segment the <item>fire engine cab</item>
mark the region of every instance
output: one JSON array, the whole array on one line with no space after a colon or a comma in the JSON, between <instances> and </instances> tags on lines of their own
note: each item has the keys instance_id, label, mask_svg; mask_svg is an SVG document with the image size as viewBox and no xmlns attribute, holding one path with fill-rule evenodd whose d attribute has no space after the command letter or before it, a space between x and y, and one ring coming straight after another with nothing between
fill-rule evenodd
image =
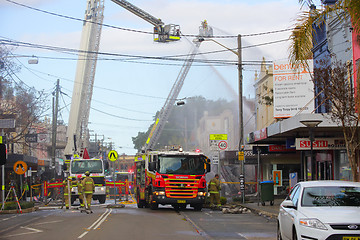
<instances>
[{"instance_id":1,"label":"fire engine cab","mask_svg":"<svg viewBox=\"0 0 360 240\"><path fill-rule=\"evenodd\" d=\"M185 208L188 204L196 210L201 210L205 202L206 190L206 185L205 174L210 172L210 160L203 154L197 151L189 152L185 152L180 148L173 149L161 151L149 151L146 153L135 156L135 192L138 208L148 207L152 209L157 209L159 204L164 205L170 204L177 209Z\"/></svg>"}]
</instances>

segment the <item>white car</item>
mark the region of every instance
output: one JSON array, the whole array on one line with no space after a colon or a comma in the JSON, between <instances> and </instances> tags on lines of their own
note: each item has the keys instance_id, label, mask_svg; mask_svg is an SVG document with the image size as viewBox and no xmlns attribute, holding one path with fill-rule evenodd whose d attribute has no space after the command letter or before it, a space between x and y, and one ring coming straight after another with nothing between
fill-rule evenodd
<instances>
[{"instance_id":1,"label":"white car","mask_svg":"<svg viewBox=\"0 0 360 240\"><path fill-rule=\"evenodd\" d=\"M305 182L300 182L294 186L287 198L281 203L278 218L278 227L277 231L278 239L303 240L360 240L360 182L336 181L307 181Z\"/></svg>"}]
</instances>

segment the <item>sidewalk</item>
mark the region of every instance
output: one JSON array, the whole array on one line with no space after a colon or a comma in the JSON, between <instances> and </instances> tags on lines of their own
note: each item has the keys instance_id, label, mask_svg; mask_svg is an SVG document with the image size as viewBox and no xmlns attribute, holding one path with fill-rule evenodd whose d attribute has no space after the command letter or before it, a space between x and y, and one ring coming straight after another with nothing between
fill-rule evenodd
<instances>
[{"instance_id":1,"label":"sidewalk","mask_svg":"<svg viewBox=\"0 0 360 240\"><path fill-rule=\"evenodd\" d=\"M279 212L279 208L280 204L284 199L283 198L279 199L275 198L274 201L274 205L272 206L271 207L270 202L265 202L265 206L262 206L261 201L259 204L255 199L255 202L241 203L239 204L242 206L250 209L254 212L271 217L272 218L277 218Z\"/></svg>"}]
</instances>

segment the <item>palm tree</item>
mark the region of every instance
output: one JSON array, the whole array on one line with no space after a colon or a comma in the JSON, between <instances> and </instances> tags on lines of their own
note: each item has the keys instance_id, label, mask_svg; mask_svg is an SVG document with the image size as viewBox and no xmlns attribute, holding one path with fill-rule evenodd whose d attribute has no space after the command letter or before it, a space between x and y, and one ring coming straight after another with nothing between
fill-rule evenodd
<instances>
[{"instance_id":1,"label":"palm tree","mask_svg":"<svg viewBox=\"0 0 360 240\"><path fill-rule=\"evenodd\" d=\"M353 179L355 181L360 181L359 176L356 170L359 166L358 157L358 147L360 146L359 129L359 122L358 106L360 94L360 85L355 89L347 83L349 83L347 75L346 66L325 66L317 68L314 72L318 74L313 80L315 88L323 92L327 99L331 99L330 115L332 120L341 126L344 136L349 162L351 166ZM291 35L290 57L290 61L293 65L302 64L307 65L307 59L312 59L312 52L313 44L316 44L316 29L326 26L326 18L330 15L336 17L341 21L345 22L350 17L353 29L360 36L360 0L338 0L334 5L326 5L321 10L314 9L312 0L299 0L299 4L310 6L310 11L302 12L298 19L295 27ZM357 75L359 80L359 73ZM348 98L343 97L348 96Z\"/></svg>"},{"instance_id":2,"label":"palm tree","mask_svg":"<svg viewBox=\"0 0 360 240\"><path fill-rule=\"evenodd\" d=\"M312 0L299 0L299 2L302 6L307 5L311 9L308 11L303 11L300 15L298 19L294 29L290 37L291 41L290 50L290 55L289 57L292 64L296 64L302 63L306 64L306 60L312 57L313 37L315 33L313 26L315 23L318 26L325 24L326 16L330 13L334 13L338 16L340 21L344 21L346 17L350 16L354 30L360 35L360 0L338 0L335 4L331 5L327 5L320 9L315 9L310 7L314 4ZM345 15L342 13L346 13Z\"/></svg>"}]
</instances>

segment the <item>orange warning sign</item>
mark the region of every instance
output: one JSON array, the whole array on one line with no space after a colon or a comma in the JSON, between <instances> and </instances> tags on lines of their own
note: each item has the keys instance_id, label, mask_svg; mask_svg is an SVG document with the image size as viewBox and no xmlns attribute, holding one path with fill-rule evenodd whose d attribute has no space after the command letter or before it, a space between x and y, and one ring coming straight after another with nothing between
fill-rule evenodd
<instances>
[{"instance_id":1,"label":"orange warning sign","mask_svg":"<svg viewBox=\"0 0 360 240\"><path fill-rule=\"evenodd\" d=\"M15 172L16 173L20 175L24 174L27 170L27 164L23 161L18 161L14 164L13 168Z\"/></svg>"}]
</instances>

